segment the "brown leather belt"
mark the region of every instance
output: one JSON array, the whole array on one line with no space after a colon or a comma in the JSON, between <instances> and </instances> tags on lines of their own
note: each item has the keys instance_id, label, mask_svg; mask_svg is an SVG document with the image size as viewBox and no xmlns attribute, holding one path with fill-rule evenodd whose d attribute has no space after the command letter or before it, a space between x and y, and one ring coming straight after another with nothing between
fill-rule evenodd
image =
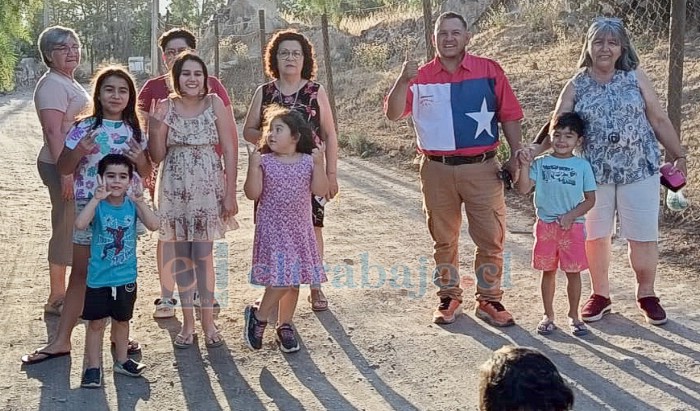
<instances>
[{"instance_id":1,"label":"brown leather belt","mask_svg":"<svg viewBox=\"0 0 700 411\"><path fill-rule=\"evenodd\" d=\"M492 150L475 156L442 156L426 155L426 157L432 161L440 162L446 165L459 165L481 163L496 156L496 151Z\"/></svg>"}]
</instances>

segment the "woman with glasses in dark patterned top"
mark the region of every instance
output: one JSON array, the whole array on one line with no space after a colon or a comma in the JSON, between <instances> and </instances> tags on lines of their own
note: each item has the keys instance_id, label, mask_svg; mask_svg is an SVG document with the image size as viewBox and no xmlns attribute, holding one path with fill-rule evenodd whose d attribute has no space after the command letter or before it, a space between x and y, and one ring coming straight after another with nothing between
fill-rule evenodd
<instances>
[{"instance_id":1,"label":"woman with glasses in dark patterned top","mask_svg":"<svg viewBox=\"0 0 700 411\"><path fill-rule=\"evenodd\" d=\"M581 154L591 163L597 184L596 203L586 217L586 248L593 293L583 306L581 316L584 321L597 321L612 310L608 274L611 257L611 239L617 218L620 223L620 236L627 239L630 265L635 272L637 282L636 295L638 306L649 324L662 325L668 320L654 289L658 256L658 219L660 199L660 185L659 170L661 159L659 143L664 147L667 156L681 172L686 173L685 156L678 136L659 100L649 79L639 65L639 58L621 19L615 18L598 18L589 27L579 61L579 71L565 86L556 105L555 114L576 111L588 124ZM550 143L546 139L541 146L528 154L536 154L548 148Z\"/></svg>"},{"instance_id":2,"label":"woman with glasses in dark patterned top","mask_svg":"<svg viewBox=\"0 0 700 411\"><path fill-rule=\"evenodd\" d=\"M262 135L263 112L268 105L277 104L299 111L312 126L314 140L317 144L323 140L326 146L325 164L329 187L328 193L322 197L314 197L310 199L313 210L313 221L319 253L323 259L324 245L322 231L324 224L324 206L327 200L334 198L338 192L337 173L337 154L338 146L334 120L327 92L323 86L314 80L316 72L316 64L313 46L305 36L293 30L284 30L275 33L267 45L264 64L266 73L273 80L258 87L248 111L243 131L245 140L257 145ZM328 302L319 284L312 284L309 299L313 311L323 311L328 309ZM280 304L296 304L296 302L282 300Z\"/></svg>"}]
</instances>

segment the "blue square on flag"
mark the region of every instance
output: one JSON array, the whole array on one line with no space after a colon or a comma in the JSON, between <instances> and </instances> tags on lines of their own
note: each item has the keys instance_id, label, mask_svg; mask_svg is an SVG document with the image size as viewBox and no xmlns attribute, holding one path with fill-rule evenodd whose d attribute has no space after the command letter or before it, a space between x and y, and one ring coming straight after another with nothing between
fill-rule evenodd
<instances>
[{"instance_id":1,"label":"blue square on flag","mask_svg":"<svg viewBox=\"0 0 700 411\"><path fill-rule=\"evenodd\" d=\"M498 140L498 128L496 114L497 105L495 91L495 83L493 79L482 78L464 80L460 82L451 84L451 104L456 145L456 149L480 146L490 146Z\"/></svg>"}]
</instances>

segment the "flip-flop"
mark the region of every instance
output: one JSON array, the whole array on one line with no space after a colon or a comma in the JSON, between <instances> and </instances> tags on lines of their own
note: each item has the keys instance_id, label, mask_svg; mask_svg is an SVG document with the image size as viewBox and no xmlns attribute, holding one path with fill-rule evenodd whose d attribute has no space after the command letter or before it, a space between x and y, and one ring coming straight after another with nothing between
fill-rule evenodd
<instances>
[{"instance_id":1,"label":"flip-flop","mask_svg":"<svg viewBox=\"0 0 700 411\"><path fill-rule=\"evenodd\" d=\"M173 344L176 348L182 349L186 349L191 347L192 346L194 342L194 338L195 334L193 333L188 336L183 335L181 334L177 334Z\"/></svg>"},{"instance_id":2,"label":"flip-flop","mask_svg":"<svg viewBox=\"0 0 700 411\"><path fill-rule=\"evenodd\" d=\"M33 353L27 354L21 357L22 362L27 365L36 364L50 359L57 358L65 356L70 355L71 351L55 353L50 353L43 351L35 350ZM40 355L43 357L35 358Z\"/></svg>"},{"instance_id":3,"label":"flip-flop","mask_svg":"<svg viewBox=\"0 0 700 411\"><path fill-rule=\"evenodd\" d=\"M218 332L218 331L212 336L206 335L205 340L205 346L208 348L214 348L222 346L224 344L224 340L221 336Z\"/></svg>"},{"instance_id":4,"label":"flip-flop","mask_svg":"<svg viewBox=\"0 0 700 411\"><path fill-rule=\"evenodd\" d=\"M318 298L314 300L312 296L314 289L310 295L306 298L311 305L312 311L321 312L319 311L324 311L328 310L328 301L323 293L319 288L318 293Z\"/></svg>"},{"instance_id":5,"label":"flip-flop","mask_svg":"<svg viewBox=\"0 0 700 411\"><path fill-rule=\"evenodd\" d=\"M581 322L582 321L576 322L570 320L569 324L570 330L573 335L578 337L581 336L587 335L589 332L588 328L586 327L585 323Z\"/></svg>"},{"instance_id":6,"label":"flip-flop","mask_svg":"<svg viewBox=\"0 0 700 411\"><path fill-rule=\"evenodd\" d=\"M541 335L548 335L552 333L557 328L553 321L547 318L545 318L540 321L537 326L537 333Z\"/></svg>"}]
</instances>

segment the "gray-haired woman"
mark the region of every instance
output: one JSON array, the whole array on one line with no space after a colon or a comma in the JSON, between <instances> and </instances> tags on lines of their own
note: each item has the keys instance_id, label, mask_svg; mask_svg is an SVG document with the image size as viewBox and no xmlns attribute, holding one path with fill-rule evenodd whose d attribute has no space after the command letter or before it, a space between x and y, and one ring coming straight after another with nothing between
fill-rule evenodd
<instances>
[{"instance_id":1,"label":"gray-haired woman","mask_svg":"<svg viewBox=\"0 0 700 411\"><path fill-rule=\"evenodd\" d=\"M52 208L51 214L52 232L49 242L48 256L50 277L50 293L44 309L47 314L61 315L65 294L70 298L71 288L79 288L80 284L70 284L67 291L65 285L66 267L72 264L72 238L74 217L73 186L72 175L61 176L56 165L59 156L63 149L67 133L74 121L77 114L84 110L90 100L89 94L74 78L74 72L80 63L81 55L81 46L77 33L71 29L59 26L53 26L45 29L39 36L38 45L41 56L49 70L38 81L34 94L34 103L43 133L43 145L38 155L37 164L40 177L48 189ZM23 359L26 363L38 362L70 349L70 332L82 306L82 301L78 304L72 304L72 308L76 315L62 316L58 334L55 340L68 346L56 347L59 351L46 348L39 350ZM72 317L72 323L68 325L68 317ZM84 278L82 284L84 290Z\"/></svg>"},{"instance_id":2,"label":"gray-haired woman","mask_svg":"<svg viewBox=\"0 0 700 411\"><path fill-rule=\"evenodd\" d=\"M649 79L639 66L639 59L620 18L598 18L589 27L579 61L580 70L565 86L556 105L555 114L574 110L586 120L587 128L581 154L591 163L598 186L595 205L586 216L586 247L593 293L582 308L582 320L597 321L611 310L608 272L611 256L611 239L616 215L620 223L620 235L628 240L630 266L636 272L637 285L636 294L638 305L648 323L656 325L664 324L667 320L666 314L655 294L654 285L658 260L658 218L660 198L660 181L659 177L660 155L659 142L665 148L666 154L685 175L686 171L685 157L679 138L658 99Z\"/></svg>"}]
</instances>

